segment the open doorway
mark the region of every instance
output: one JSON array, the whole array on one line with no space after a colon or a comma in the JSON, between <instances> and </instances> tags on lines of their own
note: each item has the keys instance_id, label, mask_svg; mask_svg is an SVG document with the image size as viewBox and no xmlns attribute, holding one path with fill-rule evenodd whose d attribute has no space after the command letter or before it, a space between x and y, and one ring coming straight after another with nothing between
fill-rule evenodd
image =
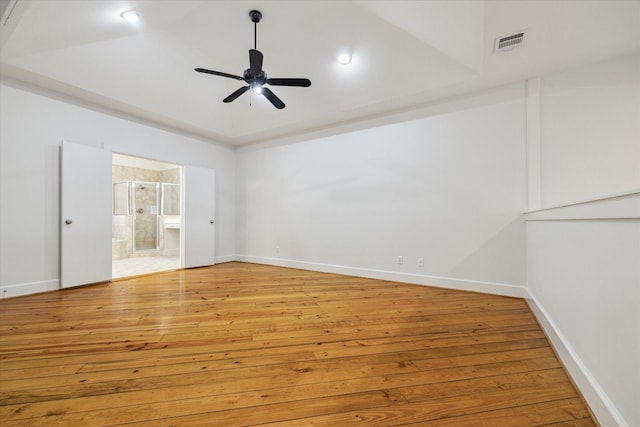
<instances>
[{"instance_id":1,"label":"open doorway","mask_svg":"<svg viewBox=\"0 0 640 427\"><path fill-rule=\"evenodd\" d=\"M112 157L113 213L112 220L112 278L121 278L181 268L181 239L180 235L182 222L181 195L182 167L178 165L114 153Z\"/></svg>"}]
</instances>

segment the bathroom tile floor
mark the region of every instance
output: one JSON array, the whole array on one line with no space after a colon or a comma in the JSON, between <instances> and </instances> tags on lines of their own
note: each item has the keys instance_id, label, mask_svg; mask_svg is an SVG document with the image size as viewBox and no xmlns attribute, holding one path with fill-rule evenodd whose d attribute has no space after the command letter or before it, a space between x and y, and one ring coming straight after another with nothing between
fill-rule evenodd
<instances>
[{"instance_id":1,"label":"bathroom tile floor","mask_svg":"<svg viewBox=\"0 0 640 427\"><path fill-rule=\"evenodd\" d=\"M179 256L170 256L166 257L134 257L117 260L112 260L112 278L119 278L151 273L179 269L181 265Z\"/></svg>"}]
</instances>

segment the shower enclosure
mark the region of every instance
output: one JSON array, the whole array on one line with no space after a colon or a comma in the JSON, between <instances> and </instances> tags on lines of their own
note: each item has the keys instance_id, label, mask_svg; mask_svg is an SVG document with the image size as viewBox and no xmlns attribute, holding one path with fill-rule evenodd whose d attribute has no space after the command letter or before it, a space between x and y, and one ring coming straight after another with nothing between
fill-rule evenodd
<instances>
[{"instance_id":1,"label":"shower enclosure","mask_svg":"<svg viewBox=\"0 0 640 427\"><path fill-rule=\"evenodd\" d=\"M162 216L166 217L165 222L174 222L179 225L180 205L180 188L178 184L138 181L126 181L113 184L114 234L114 239L124 246L118 249L118 258L126 257L137 254L142 255L161 250L162 232Z\"/></svg>"},{"instance_id":2,"label":"shower enclosure","mask_svg":"<svg viewBox=\"0 0 640 427\"><path fill-rule=\"evenodd\" d=\"M157 251L159 247L159 218L160 196L160 184L156 182L146 182L132 181L131 186L133 191L132 198L133 222L133 249L134 253L144 251Z\"/></svg>"}]
</instances>

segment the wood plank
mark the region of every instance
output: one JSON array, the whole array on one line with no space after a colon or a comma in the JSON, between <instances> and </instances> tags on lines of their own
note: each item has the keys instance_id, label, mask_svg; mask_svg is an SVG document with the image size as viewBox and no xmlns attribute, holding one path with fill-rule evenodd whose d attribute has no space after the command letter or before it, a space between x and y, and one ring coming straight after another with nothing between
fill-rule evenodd
<instances>
[{"instance_id":1,"label":"wood plank","mask_svg":"<svg viewBox=\"0 0 640 427\"><path fill-rule=\"evenodd\" d=\"M224 394L221 398L211 399L218 392L209 384L196 385L180 388L175 387L160 389L154 389L153 393L143 392L135 392L93 396L71 399L65 402L55 401L47 401L1 407L0 418L10 420L44 417L48 414L56 412L65 417L59 419L69 422L79 419L73 414L78 413L91 412L91 417L96 420L103 419L105 424L115 412L138 413L130 416L129 421L144 421L148 416L137 409L142 406L152 411L157 418L163 418L162 412L164 407L171 408L168 417L193 414L189 401L210 397L205 411L218 411L241 408L247 408L272 404L328 397L371 392L383 389L386 382L386 377L370 377L355 380L333 381L314 384L296 385L275 388L250 390ZM566 374L559 368L520 373L474 378L448 382L445 388L439 382L432 385L432 393L450 397L485 393L489 391L531 387L567 381ZM396 374L395 384L414 385L421 385L412 374ZM408 389L394 389L405 395ZM176 407L169 402L180 401L180 405ZM77 417L86 417L85 413ZM183 408L183 413L177 408Z\"/></svg>"},{"instance_id":2,"label":"wood plank","mask_svg":"<svg viewBox=\"0 0 640 427\"><path fill-rule=\"evenodd\" d=\"M487 398L504 399L509 396L492 395L474 399L460 399L431 402L423 402L419 404L389 406L381 408L360 410L277 422L257 424L272 427L333 426L337 427L364 426L410 426L457 427L476 426L525 427L538 426L550 419L556 422L569 422L583 419L589 416L581 401L576 398L562 398L565 394L561 388L553 388L541 395L522 393L514 393L513 398L520 399L524 402L532 402L527 404L494 410L484 410L483 403L488 402ZM172 426L206 426L207 415L198 415L170 420ZM137 423L138 426L153 425L152 423ZM498 406L494 401L492 407Z\"/></svg>"}]
</instances>

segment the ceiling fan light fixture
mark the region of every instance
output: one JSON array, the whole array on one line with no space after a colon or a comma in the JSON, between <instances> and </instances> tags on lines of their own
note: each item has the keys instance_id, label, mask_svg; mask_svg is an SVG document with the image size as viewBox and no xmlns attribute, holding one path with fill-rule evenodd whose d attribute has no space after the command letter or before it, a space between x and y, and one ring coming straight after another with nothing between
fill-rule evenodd
<instances>
[{"instance_id":1,"label":"ceiling fan light fixture","mask_svg":"<svg viewBox=\"0 0 640 427\"><path fill-rule=\"evenodd\" d=\"M340 64L345 65L349 64L351 62L352 58L350 54L345 52L341 52L337 57L337 60Z\"/></svg>"},{"instance_id":2,"label":"ceiling fan light fixture","mask_svg":"<svg viewBox=\"0 0 640 427\"><path fill-rule=\"evenodd\" d=\"M257 94L262 94L263 90L262 86L258 85L254 85L253 87L252 85L252 91Z\"/></svg>"},{"instance_id":3,"label":"ceiling fan light fixture","mask_svg":"<svg viewBox=\"0 0 640 427\"><path fill-rule=\"evenodd\" d=\"M132 23L136 23L140 21L140 14L137 12L133 10L129 10L129 11L122 12L120 15L122 18L128 22Z\"/></svg>"}]
</instances>

